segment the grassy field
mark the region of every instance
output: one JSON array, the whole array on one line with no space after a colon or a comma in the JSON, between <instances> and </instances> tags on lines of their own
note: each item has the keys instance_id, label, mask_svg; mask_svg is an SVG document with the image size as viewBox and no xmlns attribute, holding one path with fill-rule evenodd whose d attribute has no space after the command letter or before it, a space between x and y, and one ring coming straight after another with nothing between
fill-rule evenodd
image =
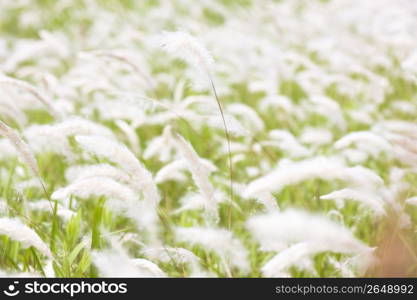
<instances>
[{"instance_id":1,"label":"grassy field","mask_svg":"<svg viewBox=\"0 0 417 300\"><path fill-rule=\"evenodd\" d=\"M314 277L417 276L417 122L417 57L415 36L417 6L411 1L336 0L332 1L225 1L98 1L0 0L0 236L0 276L95 277Z\"/></svg>"}]
</instances>

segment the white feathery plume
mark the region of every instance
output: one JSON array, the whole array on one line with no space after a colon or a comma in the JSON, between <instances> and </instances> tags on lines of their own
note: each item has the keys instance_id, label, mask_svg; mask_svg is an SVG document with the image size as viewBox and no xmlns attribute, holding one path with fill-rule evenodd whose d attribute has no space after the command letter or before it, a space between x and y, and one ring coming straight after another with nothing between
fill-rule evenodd
<instances>
[{"instance_id":1,"label":"white feathery plume","mask_svg":"<svg viewBox=\"0 0 417 300\"><path fill-rule=\"evenodd\" d=\"M138 181L138 185L142 190L145 201L150 205L154 207L159 203L160 197L155 183L151 174L127 147L108 138L97 136L87 136L77 135L75 138L79 145L86 150L98 156L104 157L117 164L121 167Z\"/></svg>"},{"instance_id":2,"label":"white feathery plume","mask_svg":"<svg viewBox=\"0 0 417 300\"><path fill-rule=\"evenodd\" d=\"M158 171L155 176L155 181L157 184L172 180L175 181L183 182L187 180L187 178L183 173L184 168L186 168L186 164L184 160L182 159L177 159L167 164Z\"/></svg>"},{"instance_id":3,"label":"white feathery plume","mask_svg":"<svg viewBox=\"0 0 417 300\"><path fill-rule=\"evenodd\" d=\"M166 247L162 247L148 248L142 251L145 256L153 260L157 260L165 263L180 264L188 264L191 272L190 277L205 277L207 276L212 277L204 272L201 268L200 262L200 258L195 255L194 253L189 250L182 248Z\"/></svg>"},{"instance_id":4,"label":"white feathery plume","mask_svg":"<svg viewBox=\"0 0 417 300\"><path fill-rule=\"evenodd\" d=\"M174 147L175 144L173 139L170 125L165 126L161 135L154 138L149 142L143 154L143 159L148 159L154 156L158 156L159 160L166 162L170 160L171 156L171 151Z\"/></svg>"},{"instance_id":5,"label":"white feathery plume","mask_svg":"<svg viewBox=\"0 0 417 300\"><path fill-rule=\"evenodd\" d=\"M159 43L168 53L185 61L192 66L196 70L203 74L201 75L207 76L209 71L212 67L214 61L211 55L199 40L188 33L180 31L174 32L163 32L159 37Z\"/></svg>"},{"instance_id":6,"label":"white feathery plume","mask_svg":"<svg viewBox=\"0 0 417 300\"><path fill-rule=\"evenodd\" d=\"M139 229L143 229L148 230L151 234L152 242L157 242L157 213L156 208L143 200L139 200L139 198L135 192L127 186L117 182L115 180L105 177L91 177L87 178L84 178L54 192L51 197L58 200L66 200L72 195L81 198L88 198L94 196L103 196L107 197L107 204L112 209L122 214L135 221Z\"/></svg>"},{"instance_id":7,"label":"white feathery plume","mask_svg":"<svg viewBox=\"0 0 417 300\"><path fill-rule=\"evenodd\" d=\"M71 146L69 142L68 137L75 135L94 135L103 136L114 139L114 134L107 127L92 121L78 117L71 117L59 123L51 125L33 125L25 129L24 135L34 150L40 153L47 151L49 151L61 154L72 160L74 157Z\"/></svg>"},{"instance_id":8,"label":"white feathery plume","mask_svg":"<svg viewBox=\"0 0 417 300\"><path fill-rule=\"evenodd\" d=\"M44 129L49 128L49 125L31 125L24 130L23 134L26 140L28 141L31 148L35 153L46 153L44 152L56 153L62 155L70 161L73 161L75 157L68 139L67 136L58 132L52 132Z\"/></svg>"},{"instance_id":9,"label":"white feathery plume","mask_svg":"<svg viewBox=\"0 0 417 300\"><path fill-rule=\"evenodd\" d=\"M50 212L51 210L50 202L46 199L42 199L34 202L31 202L27 203L27 208L30 210L37 210L41 211ZM65 208L66 207L61 207L63 206L59 204L58 205L56 214L63 219L64 221L68 221L77 214L73 211Z\"/></svg>"},{"instance_id":10,"label":"white feathery plume","mask_svg":"<svg viewBox=\"0 0 417 300\"><path fill-rule=\"evenodd\" d=\"M372 132L368 131L359 131L357 132L352 132L346 135L337 141L334 145L335 149L340 149L345 148L353 144L375 157L380 153L383 152L388 154L392 152L392 147L388 141L382 137Z\"/></svg>"},{"instance_id":11,"label":"white feathery plume","mask_svg":"<svg viewBox=\"0 0 417 300\"><path fill-rule=\"evenodd\" d=\"M301 143L314 145L317 146L321 145L328 144L333 140L333 136L332 132L326 129L322 128L306 127L303 131L299 139Z\"/></svg>"},{"instance_id":12,"label":"white feathery plume","mask_svg":"<svg viewBox=\"0 0 417 300\"><path fill-rule=\"evenodd\" d=\"M160 183L170 180L179 181L186 181L186 176L181 172L187 169L187 162L183 159L177 159L161 168L157 173L155 177L155 182ZM209 160L200 158L201 163L205 165L210 172L213 172L217 170L217 167Z\"/></svg>"},{"instance_id":13,"label":"white feathery plume","mask_svg":"<svg viewBox=\"0 0 417 300\"><path fill-rule=\"evenodd\" d=\"M42 240L36 232L23 223L18 219L4 218L0 218L0 234L5 235L9 237L14 240L19 241L24 247L28 247L32 246L46 256L50 258L53 256L49 248Z\"/></svg>"},{"instance_id":14,"label":"white feathery plume","mask_svg":"<svg viewBox=\"0 0 417 300\"><path fill-rule=\"evenodd\" d=\"M210 170L202 163L200 158L193 148L183 137L176 133L177 148L185 162L192 175L194 181L200 190L205 199L205 209L208 211L210 220L211 218L218 219L217 204L215 197L215 191L209 179Z\"/></svg>"},{"instance_id":15,"label":"white feathery plume","mask_svg":"<svg viewBox=\"0 0 417 300\"><path fill-rule=\"evenodd\" d=\"M199 245L210 251L217 253L221 258L223 260L226 271L230 275L229 265L234 266L246 273L250 270L248 259L248 254L246 249L243 245L241 241L234 237L232 232L225 229L202 227L192 227L188 228L182 227L175 227L175 233L176 239L180 241L189 243L192 245Z\"/></svg>"},{"instance_id":16,"label":"white feathery plume","mask_svg":"<svg viewBox=\"0 0 417 300\"><path fill-rule=\"evenodd\" d=\"M382 137L377 134L370 131L358 131L354 132L351 132L348 134L344 136L335 143L335 148L338 149L344 148L350 146L351 144L364 142L367 143L371 143L375 145L375 146L385 150L390 150L390 146L388 142Z\"/></svg>"},{"instance_id":17,"label":"white feathery plume","mask_svg":"<svg viewBox=\"0 0 417 300\"><path fill-rule=\"evenodd\" d=\"M265 126L263 121L255 110L251 107L245 104L241 103L234 103L227 106L227 112L232 115L234 115L241 116L245 123L243 124L247 125L247 128L250 128L257 132L261 132L264 130Z\"/></svg>"},{"instance_id":18,"label":"white feathery plume","mask_svg":"<svg viewBox=\"0 0 417 300\"><path fill-rule=\"evenodd\" d=\"M380 122L379 124L375 125L374 130L380 132L378 131L386 132L386 131L390 132L404 135L413 138L417 138L417 124L416 124L412 122L400 120L388 120L386 121Z\"/></svg>"},{"instance_id":19,"label":"white feathery plume","mask_svg":"<svg viewBox=\"0 0 417 300\"><path fill-rule=\"evenodd\" d=\"M326 195L320 196L320 199L330 200L334 200L337 202L348 200L356 201L365 206L369 207L375 215L380 216L385 214L384 203L383 199L375 193L365 190L356 189L348 188L335 191Z\"/></svg>"},{"instance_id":20,"label":"white feathery plume","mask_svg":"<svg viewBox=\"0 0 417 300\"><path fill-rule=\"evenodd\" d=\"M215 114L206 117L207 119L208 125L218 129L224 129L224 127L223 118L224 116L224 122L225 122L229 133L233 136L239 137L243 137L250 136L250 133L239 120L234 117L233 115L224 113L226 114L222 117L221 115Z\"/></svg>"},{"instance_id":21,"label":"white feathery plume","mask_svg":"<svg viewBox=\"0 0 417 300\"><path fill-rule=\"evenodd\" d=\"M340 253L353 254L369 254L372 249L354 237L348 228L334 222L323 216L309 213L301 210L287 209L286 211L265 214L251 217L247 222L247 227L253 236L260 242L262 250L269 251L280 251L291 245L298 243L308 243L310 247L315 247L318 252L329 251Z\"/></svg>"},{"instance_id":22,"label":"white feathery plume","mask_svg":"<svg viewBox=\"0 0 417 300\"><path fill-rule=\"evenodd\" d=\"M365 106L362 106L358 109L349 111L348 114L351 120L358 123L366 125L372 125L374 123L374 119L372 115L372 111L370 111L369 106Z\"/></svg>"},{"instance_id":23,"label":"white feathery plume","mask_svg":"<svg viewBox=\"0 0 417 300\"><path fill-rule=\"evenodd\" d=\"M70 197L71 195L82 198L88 198L92 196L105 196L111 199L117 199L125 203L130 203L134 201L137 201L137 197L133 191L127 187L109 178L103 177L90 177L75 182L63 188L57 190L52 194L51 198L58 200L64 200Z\"/></svg>"},{"instance_id":24,"label":"white feathery plume","mask_svg":"<svg viewBox=\"0 0 417 300\"><path fill-rule=\"evenodd\" d=\"M231 141L230 146L231 153L236 153L245 152L249 150L251 150L248 144L249 143L241 142L232 142ZM228 146L223 143L222 143L218 151L222 154L227 154L228 152ZM261 151L261 149L258 144L255 144L253 148L254 151L259 152ZM240 159L239 158L239 156L236 158L237 154L232 157L232 162L236 162L236 159Z\"/></svg>"},{"instance_id":25,"label":"white feathery plume","mask_svg":"<svg viewBox=\"0 0 417 300\"><path fill-rule=\"evenodd\" d=\"M147 270L142 268L138 266L133 263L131 258L123 251L117 251L114 249L105 249L107 250L95 251L91 252L93 264L97 267L100 277L151 277Z\"/></svg>"},{"instance_id":26,"label":"white feathery plume","mask_svg":"<svg viewBox=\"0 0 417 300\"><path fill-rule=\"evenodd\" d=\"M1 102L0 103L0 115L2 115L4 119L9 120L14 120L19 126L20 127L24 127L27 123L27 119L28 119L24 112L17 104L13 102L13 100L3 96L2 98L3 98Z\"/></svg>"},{"instance_id":27,"label":"white feathery plume","mask_svg":"<svg viewBox=\"0 0 417 300\"><path fill-rule=\"evenodd\" d=\"M335 269L341 273L342 278L352 278L356 277L354 270L355 261L355 257L351 258L345 259L341 261L336 260L334 257L329 257L329 263L332 264Z\"/></svg>"},{"instance_id":28,"label":"white feathery plume","mask_svg":"<svg viewBox=\"0 0 417 300\"><path fill-rule=\"evenodd\" d=\"M14 185L14 189L19 192L23 192L26 189L34 188L38 188L40 189L43 187L38 179L39 178L32 178L30 179L18 182Z\"/></svg>"},{"instance_id":29,"label":"white feathery plume","mask_svg":"<svg viewBox=\"0 0 417 300\"><path fill-rule=\"evenodd\" d=\"M262 143L263 145L274 146L285 151L292 157L303 157L307 156L311 154L311 152L297 141L293 134L285 130L273 130L268 133L271 139L267 141Z\"/></svg>"},{"instance_id":30,"label":"white feathery plume","mask_svg":"<svg viewBox=\"0 0 417 300\"><path fill-rule=\"evenodd\" d=\"M177 209L172 212L174 214L178 214L188 210L191 210L204 209L206 200L204 196L200 193L190 192L180 199L181 206ZM220 191L216 191L214 197L214 201L218 204L222 202L223 202L226 197L224 193Z\"/></svg>"},{"instance_id":31,"label":"white feathery plume","mask_svg":"<svg viewBox=\"0 0 417 300\"><path fill-rule=\"evenodd\" d=\"M405 135L393 133L386 133L385 135L388 140L393 144L403 148L403 149L412 154L413 154L417 155L417 138L409 137Z\"/></svg>"},{"instance_id":32,"label":"white feathery plume","mask_svg":"<svg viewBox=\"0 0 417 300\"><path fill-rule=\"evenodd\" d=\"M71 117L66 119L61 122L51 125L35 125L28 128L25 132L41 135L49 136L53 137L59 135L67 136L80 135L93 135L104 136L110 138L114 138L114 135L110 129L96 122L91 121L80 117ZM34 128L31 131L30 128Z\"/></svg>"},{"instance_id":33,"label":"white feathery plume","mask_svg":"<svg viewBox=\"0 0 417 300\"><path fill-rule=\"evenodd\" d=\"M346 162L354 164L363 164L369 157L369 155L365 152L364 151L352 148L346 148L348 149L341 150L340 154L339 154L341 158L343 158Z\"/></svg>"},{"instance_id":34,"label":"white feathery plume","mask_svg":"<svg viewBox=\"0 0 417 300\"><path fill-rule=\"evenodd\" d=\"M234 199L233 190L233 173L232 156L230 148L230 136L223 108L219 98L217 92L210 70L214 61L212 57L205 47L196 38L185 32L178 31L176 32L164 32L160 39L160 44L169 52L190 64L200 73L203 73L213 93L219 110L222 123L225 135L227 141L228 153L230 185L230 196L232 203ZM195 81L198 77L194 77Z\"/></svg>"},{"instance_id":35,"label":"white feathery plume","mask_svg":"<svg viewBox=\"0 0 417 300\"><path fill-rule=\"evenodd\" d=\"M273 109L281 108L288 114L293 114L295 110L295 106L291 99L290 100L287 96L279 95L270 95L262 99L259 105L259 109L263 112L265 112L272 108Z\"/></svg>"},{"instance_id":36,"label":"white feathery plume","mask_svg":"<svg viewBox=\"0 0 417 300\"><path fill-rule=\"evenodd\" d=\"M158 278L163 277L167 277L167 275L154 263L146 259L140 258L136 259L131 259L132 264L136 267L140 269L149 274L148 277L153 277Z\"/></svg>"},{"instance_id":37,"label":"white feathery plume","mask_svg":"<svg viewBox=\"0 0 417 300\"><path fill-rule=\"evenodd\" d=\"M93 251L92 254L93 262L98 269L101 276L106 277L166 277L166 274L154 263L145 259L137 259L131 258L116 237L111 236L107 236L110 243L111 247L107 249L98 251Z\"/></svg>"},{"instance_id":38,"label":"white feathery plume","mask_svg":"<svg viewBox=\"0 0 417 300\"><path fill-rule=\"evenodd\" d=\"M264 277L292 277L288 269L293 266L295 266L300 269L306 269L314 272L314 266L313 262L311 258L315 253L315 249L307 243L302 243L302 242L293 245L277 254L264 265L261 269L262 273Z\"/></svg>"},{"instance_id":39,"label":"white feathery plume","mask_svg":"<svg viewBox=\"0 0 417 300\"><path fill-rule=\"evenodd\" d=\"M181 206L173 211L172 214L178 214L188 210L192 210L203 209L205 208L205 197L200 193L190 192L183 196L180 200L180 202ZM217 200L214 196L214 199L217 203Z\"/></svg>"},{"instance_id":40,"label":"white feathery plume","mask_svg":"<svg viewBox=\"0 0 417 300\"><path fill-rule=\"evenodd\" d=\"M219 277L211 271L203 270L201 268L197 268L199 269L193 270L191 272L190 277L193 278L212 278Z\"/></svg>"},{"instance_id":41,"label":"white feathery plume","mask_svg":"<svg viewBox=\"0 0 417 300\"><path fill-rule=\"evenodd\" d=\"M52 259L48 259L43 268L44 273L46 278L53 278L58 277L55 272L54 268L53 267L53 261Z\"/></svg>"},{"instance_id":42,"label":"white feathery plume","mask_svg":"<svg viewBox=\"0 0 417 300\"><path fill-rule=\"evenodd\" d=\"M144 124L146 117L145 111L147 107L153 108L153 102L142 100L141 96L131 95L127 94L122 100L117 101L105 99L98 99L94 102L88 105L83 108L83 113L87 115L91 115L94 111L98 111L100 116L101 120L113 120L113 121L122 119L131 122L132 126L136 128ZM129 97L134 98L131 100L126 100L125 97ZM135 99L140 98L137 100Z\"/></svg>"},{"instance_id":43,"label":"white feathery plume","mask_svg":"<svg viewBox=\"0 0 417 300\"><path fill-rule=\"evenodd\" d=\"M9 139L5 138L0 138L0 159L4 160L4 159L8 158L12 158L17 156L16 153L17 152L13 144Z\"/></svg>"},{"instance_id":44,"label":"white feathery plume","mask_svg":"<svg viewBox=\"0 0 417 300\"><path fill-rule=\"evenodd\" d=\"M279 211L279 207L275 198L271 193L267 192L260 192L255 199L258 202L264 205L267 211L271 211L271 212L275 211Z\"/></svg>"},{"instance_id":45,"label":"white feathery plume","mask_svg":"<svg viewBox=\"0 0 417 300\"><path fill-rule=\"evenodd\" d=\"M211 97L207 95L191 95L182 99L176 100L179 101L177 105L182 108L183 112L189 111L192 109L199 113L200 114L211 114L217 111L217 107L215 102L211 101Z\"/></svg>"},{"instance_id":46,"label":"white feathery plume","mask_svg":"<svg viewBox=\"0 0 417 300\"><path fill-rule=\"evenodd\" d=\"M411 197L406 200L406 204L407 203L411 205L417 206L417 196L413 197Z\"/></svg>"},{"instance_id":47,"label":"white feathery plume","mask_svg":"<svg viewBox=\"0 0 417 300\"><path fill-rule=\"evenodd\" d=\"M155 89L155 84L152 79L148 74L144 72L143 68L136 63L134 58L129 55L125 53L120 53L116 51L95 50L97 51L93 51L85 53L80 53L81 57L88 58L89 54L95 56L99 57L103 57L115 60L120 62L130 67L140 78L145 80L148 86L151 90Z\"/></svg>"},{"instance_id":48,"label":"white feathery plume","mask_svg":"<svg viewBox=\"0 0 417 300\"><path fill-rule=\"evenodd\" d=\"M407 149L403 147L398 145L394 145L393 147L393 151L395 158L405 165L408 165L412 167L417 166L417 154L414 152L412 152Z\"/></svg>"},{"instance_id":49,"label":"white feathery plume","mask_svg":"<svg viewBox=\"0 0 417 300\"><path fill-rule=\"evenodd\" d=\"M125 184L132 184L132 180L130 176L123 171L109 164L102 163L104 164L88 165L78 165L72 166L66 169L65 175L66 179L70 182L75 182L80 180L89 178L94 177L106 177ZM133 184L131 188L135 187Z\"/></svg>"},{"instance_id":50,"label":"white feathery plume","mask_svg":"<svg viewBox=\"0 0 417 300\"><path fill-rule=\"evenodd\" d=\"M122 212L135 221L140 228L144 228L150 232L151 243L159 243L157 223L158 219L157 208L160 198L156 185L151 174L125 145L104 137L98 136L89 136L77 135L75 138L77 142L83 149L96 155L104 157L118 165L132 177L132 184L138 187L135 191L140 189L143 195L143 201L139 201L137 196L132 197L132 190L110 179L106 179L110 186L116 190L112 191L104 186L102 190L110 193L110 196L114 195L114 199L110 198L108 203L114 209ZM103 180L92 178L80 181L85 182L89 180L98 181ZM123 197L122 201L112 201L115 199L119 199ZM100 188L92 191L100 193ZM96 187L101 187L99 183Z\"/></svg>"},{"instance_id":51,"label":"white feathery plume","mask_svg":"<svg viewBox=\"0 0 417 300\"><path fill-rule=\"evenodd\" d=\"M175 84L175 86L173 94L173 101L176 103L181 104L181 102L185 102L186 100L184 98L184 90L186 86L186 80L180 78Z\"/></svg>"},{"instance_id":52,"label":"white feathery plume","mask_svg":"<svg viewBox=\"0 0 417 300\"><path fill-rule=\"evenodd\" d=\"M309 98L310 103L307 103L312 111L325 117L332 121L338 127L343 130L346 128L346 122L343 115L343 112L338 102L337 102L332 99L325 96L319 95L314 95Z\"/></svg>"},{"instance_id":53,"label":"white feathery plume","mask_svg":"<svg viewBox=\"0 0 417 300\"><path fill-rule=\"evenodd\" d=\"M43 93L35 87L25 81L19 80L5 76L1 76L0 79L0 84L3 85L11 85L17 87L26 91L30 93L31 94L43 104L51 115L56 119L60 119L61 118L61 114L57 111L54 105L50 99Z\"/></svg>"},{"instance_id":54,"label":"white feathery plume","mask_svg":"<svg viewBox=\"0 0 417 300\"><path fill-rule=\"evenodd\" d=\"M22 159L28 166L32 171L36 177L38 177L41 181L40 173L38 167L37 162L30 149L26 142L20 137L18 133L0 120L0 134L7 138L17 151L20 155Z\"/></svg>"},{"instance_id":55,"label":"white feathery plume","mask_svg":"<svg viewBox=\"0 0 417 300\"><path fill-rule=\"evenodd\" d=\"M248 185L244 193L245 197L250 198L255 196L260 192L266 191L271 192L280 192L286 185L296 184L305 180L318 178L324 180L340 180L356 187L360 187L364 189L374 189L383 184L383 180L371 170L361 166L348 167L343 164L337 159L318 156L313 158L295 162L283 161L272 171L268 174L253 181Z\"/></svg>"},{"instance_id":56,"label":"white feathery plume","mask_svg":"<svg viewBox=\"0 0 417 300\"><path fill-rule=\"evenodd\" d=\"M115 124L117 125L120 130L124 133L128 140L132 150L136 155L140 153L141 149L139 139L133 127L126 122L122 120L116 120Z\"/></svg>"},{"instance_id":57,"label":"white feathery plume","mask_svg":"<svg viewBox=\"0 0 417 300\"><path fill-rule=\"evenodd\" d=\"M409 193L410 188L410 184L405 180L406 170L394 167L389 170L389 185L381 189L381 194L385 202L389 203L391 208L395 209L400 216L404 211L402 203L404 195Z\"/></svg>"},{"instance_id":58,"label":"white feathery plume","mask_svg":"<svg viewBox=\"0 0 417 300\"><path fill-rule=\"evenodd\" d=\"M154 260L158 260L162 262L167 263L173 262L183 264L189 263L191 265L198 264L201 259L188 249L182 248L167 247L163 247L159 247L147 248L141 252L147 257Z\"/></svg>"}]
</instances>

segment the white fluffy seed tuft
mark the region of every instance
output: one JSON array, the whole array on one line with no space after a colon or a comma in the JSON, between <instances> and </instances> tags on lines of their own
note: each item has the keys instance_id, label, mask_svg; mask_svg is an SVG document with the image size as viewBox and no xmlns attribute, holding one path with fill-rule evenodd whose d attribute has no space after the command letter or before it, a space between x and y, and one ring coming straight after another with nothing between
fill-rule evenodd
<instances>
[{"instance_id":1,"label":"white fluffy seed tuft","mask_svg":"<svg viewBox=\"0 0 417 300\"><path fill-rule=\"evenodd\" d=\"M52 254L49 248L42 240L36 232L23 223L18 219L4 218L0 218L0 234L5 235L12 239L20 242L25 247L33 246L35 248L44 255L52 259Z\"/></svg>"}]
</instances>

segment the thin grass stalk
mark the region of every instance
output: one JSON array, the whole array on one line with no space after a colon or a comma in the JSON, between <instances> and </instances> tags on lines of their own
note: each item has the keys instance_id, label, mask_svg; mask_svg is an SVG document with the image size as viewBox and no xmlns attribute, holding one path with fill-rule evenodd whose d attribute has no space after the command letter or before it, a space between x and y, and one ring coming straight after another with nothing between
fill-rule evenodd
<instances>
[{"instance_id":1,"label":"thin grass stalk","mask_svg":"<svg viewBox=\"0 0 417 300\"><path fill-rule=\"evenodd\" d=\"M222 105L219 98L213 81L210 72L206 70L212 89L221 115L227 142L228 152L229 173L230 181L230 188L229 186L230 200L232 204L234 201L233 180L233 171L232 158L230 142L230 137L228 129L226 123L223 110ZM231 226L231 211L232 205L229 205L228 212L228 227L230 230Z\"/></svg>"}]
</instances>

